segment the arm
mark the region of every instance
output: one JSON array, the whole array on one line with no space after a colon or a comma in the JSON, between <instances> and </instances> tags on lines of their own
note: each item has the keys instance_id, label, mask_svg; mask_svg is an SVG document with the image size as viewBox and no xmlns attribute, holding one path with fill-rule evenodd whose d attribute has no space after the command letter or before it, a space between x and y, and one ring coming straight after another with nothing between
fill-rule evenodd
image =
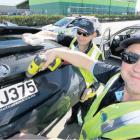
<instances>
[{"instance_id":1,"label":"arm","mask_svg":"<svg viewBox=\"0 0 140 140\"><path fill-rule=\"evenodd\" d=\"M34 35L38 38L44 38L44 42L46 38L47 39L50 39L55 41L64 46L70 47L69 46L70 44L73 39L73 37L69 35L62 33L57 33L49 31L42 31L37 33Z\"/></svg>"},{"instance_id":2,"label":"arm","mask_svg":"<svg viewBox=\"0 0 140 140\"><path fill-rule=\"evenodd\" d=\"M62 48L57 48L55 49L47 50L45 53L47 61L44 67L47 68L57 57L67 61L68 62L77 67L84 68L86 70L91 71L92 74L96 77L98 81L105 84L112 76L120 70L120 68L116 66L109 65L105 63L100 61L96 61L90 58L90 57L83 53L82 52L74 51Z\"/></svg>"},{"instance_id":3,"label":"arm","mask_svg":"<svg viewBox=\"0 0 140 140\"><path fill-rule=\"evenodd\" d=\"M50 39L53 40L57 40L58 33L53 32L49 31L48 31L44 30L46 31L41 31L33 35L38 38Z\"/></svg>"},{"instance_id":4,"label":"arm","mask_svg":"<svg viewBox=\"0 0 140 140\"><path fill-rule=\"evenodd\" d=\"M22 38L24 42L33 46L40 45L42 44L40 43L42 43L46 40L44 39L55 40L56 42L58 34L53 32L47 31L41 31L35 34L27 33L26 33L22 35Z\"/></svg>"},{"instance_id":5,"label":"arm","mask_svg":"<svg viewBox=\"0 0 140 140\"><path fill-rule=\"evenodd\" d=\"M33 46L39 45L44 42L46 41L44 40L53 40L64 46L70 47L69 46L70 44L73 38L73 37L60 33L60 34L54 32L48 31L41 31L35 34L27 33L26 33L22 35L22 38L24 42Z\"/></svg>"},{"instance_id":6,"label":"arm","mask_svg":"<svg viewBox=\"0 0 140 140\"><path fill-rule=\"evenodd\" d=\"M45 53L47 61L46 62L45 66L46 68L58 57L64 60L65 60L73 65L77 67L81 67L89 71L90 71L90 69L94 62L92 59L85 54L80 52L68 50L61 48L57 48L55 49L47 50Z\"/></svg>"}]
</instances>

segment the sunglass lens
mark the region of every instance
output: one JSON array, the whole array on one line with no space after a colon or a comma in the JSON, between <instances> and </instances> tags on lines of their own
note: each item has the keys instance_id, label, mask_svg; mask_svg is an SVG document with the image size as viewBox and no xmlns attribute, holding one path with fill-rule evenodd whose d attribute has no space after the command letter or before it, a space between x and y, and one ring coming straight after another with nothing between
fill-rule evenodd
<instances>
[{"instance_id":1,"label":"sunglass lens","mask_svg":"<svg viewBox=\"0 0 140 140\"><path fill-rule=\"evenodd\" d=\"M79 35L83 34L79 31L77 31L77 34Z\"/></svg>"},{"instance_id":2,"label":"sunglass lens","mask_svg":"<svg viewBox=\"0 0 140 140\"><path fill-rule=\"evenodd\" d=\"M139 55L134 53L128 52L124 52L124 54L123 52L121 56L123 61L129 64L133 64L137 62L139 59Z\"/></svg>"},{"instance_id":3,"label":"sunglass lens","mask_svg":"<svg viewBox=\"0 0 140 140\"><path fill-rule=\"evenodd\" d=\"M83 35L84 37L88 37L90 35L88 33L80 32L82 31L77 31L78 36L79 35Z\"/></svg>"}]
</instances>

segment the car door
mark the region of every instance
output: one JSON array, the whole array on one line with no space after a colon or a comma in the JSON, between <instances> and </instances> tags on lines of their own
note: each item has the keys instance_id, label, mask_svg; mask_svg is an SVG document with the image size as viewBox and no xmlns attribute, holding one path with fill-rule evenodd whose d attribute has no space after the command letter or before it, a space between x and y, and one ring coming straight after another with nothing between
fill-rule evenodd
<instances>
[{"instance_id":1,"label":"car door","mask_svg":"<svg viewBox=\"0 0 140 140\"><path fill-rule=\"evenodd\" d=\"M121 54L123 50L118 50L118 48L120 45L121 41L122 41L128 38L134 34L134 33L139 32L140 32L140 27L138 26L129 26L131 27L127 27L123 29L122 29L119 31L110 36L107 40L103 38L105 37L103 35L101 43L101 48L104 53L104 57L107 62L112 64L115 65L121 65ZM106 46L107 43L107 48Z\"/></svg>"},{"instance_id":2,"label":"car door","mask_svg":"<svg viewBox=\"0 0 140 140\"><path fill-rule=\"evenodd\" d=\"M103 57L102 55L103 60L108 59L108 58L110 55L110 38L111 40L110 35L111 29L110 28L106 28L103 34L100 39L99 47L102 52Z\"/></svg>"}]
</instances>

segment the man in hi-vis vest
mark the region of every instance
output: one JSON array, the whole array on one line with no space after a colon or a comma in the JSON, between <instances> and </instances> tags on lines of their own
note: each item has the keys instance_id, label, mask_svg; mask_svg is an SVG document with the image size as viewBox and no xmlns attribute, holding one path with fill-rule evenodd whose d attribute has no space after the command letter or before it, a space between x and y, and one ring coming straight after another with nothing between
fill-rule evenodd
<instances>
[{"instance_id":1,"label":"man in hi-vis vest","mask_svg":"<svg viewBox=\"0 0 140 140\"><path fill-rule=\"evenodd\" d=\"M40 41L44 41L46 39L52 39L56 41L60 44L64 46L66 46L72 50L82 52L86 54L92 59L97 60L101 60L102 58L102 53L98 47L94 44L93 40L96 36L96 30L94 27L93 23L88 19L84 18L80 18L78 23L77 26L77 34L74 38L67 33L63 34L63 33L58 34L47 31L42 31L38 33L34 34L24 34L23 37L24 41L29 44L34 45L40 44L39 40L34 39L36 38L40 38ZM79 122L81 125L82 121L82 120L86 114L93 99L94 93L95 95L95 90L99 87L99 83L97 83L97 79L88 71L87 71L84 69L80 68L80 71L83 76L86 83L86 87L87 87L81 96L80 102L73 106L72 109L72 113L71 117L67 120L67 125L77 122L77 116L81 116L80 117ZM95 85L94 83L96 82L96 86L93 85Z\"/></svg>"},{"instance_id":2,"label":"man in hi-vis vest","mask_svg":"<svg viewBox=\"0 0 140 140\"><path fill-rule=\"evenodd\" d=\"M107 64L104 62L95 61L83 53L71 51L69 51L62 49L56 49L48 50L43 53L47 56L49 56L46 62L46 68L58 57L69 62L70 63L78 67L81 67L89 71L102 83L106 84L103 91L96 93L96 97L87 114L84 121L80 136L80 139L84 139L86 140L91 139L95 140L104 139L122 140L131 139L136 139L134 138L140 139L140 32L135 34L131 35L131 37L121 42L120 46L117 50L122 52L121 56L122 64L121 68Z\"/></svg>"}]
</instances>

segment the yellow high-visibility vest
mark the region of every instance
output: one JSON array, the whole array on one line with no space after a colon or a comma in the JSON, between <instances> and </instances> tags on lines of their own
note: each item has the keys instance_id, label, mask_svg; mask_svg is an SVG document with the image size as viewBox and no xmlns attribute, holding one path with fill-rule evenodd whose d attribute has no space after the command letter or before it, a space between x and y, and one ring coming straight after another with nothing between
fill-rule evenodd
<instances>
[{"instance_id":1,"label":"yellow high-visibility vest","mask_svg":"<svg viewBox=\"0 0 140 140\"><path fill-rule=\"evenodd\" d=\"M92 73L82 68L80 68L80 71L82 75L83 76L86 83L87 88L91 87L89 86L92 85L96 80L97 82L96 78L92 75ZM93 45L87 53L87 55L91 57L92 59L97 60L98 60L101 55L102 57L102 53L98 47L93 43ZM77 38L75 37L72 41L70 45L70 48L73 50L77 50L77 47L73 44L76 42Z\"/></svg>"}]
</instances>

